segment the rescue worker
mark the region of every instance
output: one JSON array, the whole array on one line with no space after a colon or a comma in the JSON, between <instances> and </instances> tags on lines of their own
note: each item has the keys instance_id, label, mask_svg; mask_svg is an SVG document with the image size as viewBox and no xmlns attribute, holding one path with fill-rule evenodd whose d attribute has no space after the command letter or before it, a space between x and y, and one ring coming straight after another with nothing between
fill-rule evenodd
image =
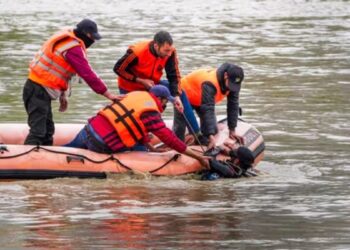
<instances>
[{"instance_id":1,"label":"rescue worker","mask_svg":"<svg viewBox=\"0 0 350 250\"><path fill-rule=\"evenodd\" d=\"M227 96L227 114L229 131L229 137L233 139L237 139L242 142L242 138L238 136L235 131L237 124L239 109L239 94L242 82L244 78L244 73L242 68L236 65L229 63L225 63L216 69L202 69L196 70L181 79L181 88L187 95L190 103L200 118L200 125L202 134L206 140L201 140L201 143L208 145L208 149L215 148L215 140L214 136L218 133L215 111L215 104L220 103ZM186 124L181 113L175 110L174 119L174 125L173 129L176 135L182 140L184 140Z\"/></svg>"},{"instance_id":2,"label":"rescue worker","mask_svg":"<svg viewBox=\"0 0 350 250\"><path fill-rule=\"evenodd\" d=\"M153 40L148 40L139 42L130 46L129 47L123 57L120 58L116 63L113 70L118 75L117 80L120 92L122 94L137 90L148 90L153 86L159 84L163 85L169 88L171 95L175 97L175 108L185 115L190 124L192 129L190 131L196 134L200 132L200 128L192 110L191 106L185 93L180 90L179 86L181 78L178 63L177 53L173 44L173 40L170 34L166 31L160 31L155 34ZM167 80L161 80L165 68Z\"/></svg>"},{"instance_id":3,"label":"rescue worker","mask_svg":"<svg viewBox=\"0 0 350 250\"><path fill-rule=\"evenodd\" d=\"M60 104L59 111L64 112L68 106L67 96L70 89L70 79L76 74L84 80L94 92L102 95L111 100L121 99L121 97L112 93L108 90L106 85L92 69L87 59L86 50L97 40L101 39L96 23L89 19L84 19L78 23L75 29L69 29L58 32L48 39L34 57L29 66L29 75L23 90L23 99L25 108L28 115L28 124L30 128L29 134L25 140L25 144L38 145L53 145L54 124L51 106L51 101L59 99Z\"/></svg>"},{"instance_id":4,"label":"rescue worker","mask_svg":"<svg viewBox=\"0 0 350 250\"><path fill-rule=\"evenodd\" d=\"M189 148L180 140L174 134L166 125L162 119L161 114L164 110L168 101L175 103L175 98L171 96L169 90L164 86L158 85L150 88L149 92L145 91L136 91L126 94L124 98L109 105L99 111L97 115L89 119L88 123L71 142L64 146L88 149L95 152L108 154L132 150L141 150L133 147L140 142L148 147L149 151L158 151L148 142L150 141L148 133L151 133L158 137L161 141L169 147L175 150L198 160L204 167L208 168L208 161L209 157L203 156L194 151Z\"/></svg>"}]
</instances>

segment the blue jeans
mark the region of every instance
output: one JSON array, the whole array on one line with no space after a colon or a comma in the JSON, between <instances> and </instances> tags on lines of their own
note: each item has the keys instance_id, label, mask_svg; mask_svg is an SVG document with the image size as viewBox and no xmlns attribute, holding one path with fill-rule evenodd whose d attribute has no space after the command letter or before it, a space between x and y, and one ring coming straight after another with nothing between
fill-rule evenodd
<instances>
[{"instance_id":1,"label":"blue jeans","mask_svg":"<svg viewBox=\"0 0 350 250\"><path fill-rule=\"evenodd\" d=\"M147 147L142 144L136 144L134 147L130 148L126 148L126 147L121 149L116 152L112 152L109 148L100 137L94 130L90 125L87 125L91 134L91 136L93 136L95 141L97 140L99 145L99 147L96 146L96 143L93 143L89 138L86 129L84 128L80 131L72 141L62 146L69 147L80 148L84 149L88 149L95 152L102 153L113 153L129 151L147 151Z\"/></svg>"},{"instance_id":2,"label":"blue jeans","mask_svg":"<svg viewBox=\"0 0 350 250\"><path fill-rule=\"evenodd\" d=\"M190 133L198 134L200 132L200 128L196 118L192 107L185 92L186 91L182 91L180 98L184 108L184 115L189 123L188 125L186 121L186 125ZM162 85L168 88L168 90L170 86L168 80L161 80L158 84ZM120 92L120 94L127 94L128 92L129 91L119 88Z\"/></svg>"},{"instance_id":3,"label":"blue jeans","mask_svg":"<svg viewBox=\"0 0 350 250\"><path fill-rule=\"evenodd\" d=\"M193 109L191 105L185 92L186 91L182 91L180 98L183 105L184 111L183 115L184 115L189 123L189 124L186 123L188 130L191 133L197 134L200 132L200 128L195 116ZM158 83L168 88L169 89L170 87L169 82L166 80L162 80Z\"/></svg>"},{"instance_id":4,"label":"blue jeans","mask_svg":"<svg viewBox=\"0 0 350 250\"><path fill-rule=\"evenodd\" d=\"M88 149L87 144L87 134L84 128L79 131L79 132L75 137L73 140L68 143L63 145L65 147L70 147L77 148Z\"/></svg>"},{"instance_id":5,"label":"blue jeans","mask_svg":"<svg viewBox=\"0 0 350 250\"><path fill-rule=\"evenodd\" d=\"M101 153L106 153L108 154L113 153L109 148L104 142L100 136L96 133L92 127L89 124L81 130L72 141L63 146L70 147L86 149L96 152ZM87 132L87 127L89 130L89 132Z\"/></svg>"}]
</instances>

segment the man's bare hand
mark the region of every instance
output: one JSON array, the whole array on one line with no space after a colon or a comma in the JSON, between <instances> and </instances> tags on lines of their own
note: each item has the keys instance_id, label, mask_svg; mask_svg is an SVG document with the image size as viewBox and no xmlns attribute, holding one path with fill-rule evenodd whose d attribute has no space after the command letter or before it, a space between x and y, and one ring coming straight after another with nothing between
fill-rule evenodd
<instances>
[{"instance_id":1,"label":"man's bare hand","mask_svg":"<svg viewBox=\"0 0 350 250\"><path fill-rule=\"evenodd\" d=\"M60 104L59 108L59 112L65 112L67 110L68 106L68 101L66 96L65 95L61 95L59 99Z\"/></svg>"},{"instance_id":2,"label":"man's bare hand","mask_svg":"<svg viewBox=\"0 0 350 250\"><path fill-rule=\"evenodd\" d=\"M108 99L112 101L121 100L126 96L124 95L119 95L113 94L107 90L103 95Z\"/></svg>"},{"instance_id":3,"label":"man's bare hand","mask_svg":"<svg viewBox=\"0 0 350 250\"><path fill-rule=\"evenodd\" d=\"M181 113L185 112L184 111L184 108L180 98L181 97L177 96L176 95L174 105L177 110Z\"/></svg>"},{"instance_id":4,"label":"man's bare hand","mask_svg":"<svg viewBox=\"0 0 350 250\"><path fill-rule=\"evenodd\" d=\"M154 81L150 79L137 78L136 81L140 83L148 90L155 85Z\"/></svg>"},{"instance_id":5,"label":"man's bare hand","mask_svg":"<svg viewBox=\"0 0 350 250\"><path fill-rule=\"evenodd\" d=\"M229 138L236 140L239 144L244 145L244 138L236 134L235 130L230 130L229 134Z\"/></svg>"}]
</instances>

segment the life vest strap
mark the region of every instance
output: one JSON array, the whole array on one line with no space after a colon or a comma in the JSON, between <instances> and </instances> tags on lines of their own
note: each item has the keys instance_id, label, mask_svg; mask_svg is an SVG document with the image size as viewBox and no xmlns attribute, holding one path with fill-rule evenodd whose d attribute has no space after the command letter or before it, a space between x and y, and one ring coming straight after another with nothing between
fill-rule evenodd
<instances>
[{"instance_id":1,"label":"life vest strap","mask_svg":"<svg viewBox=\"0 0 350 250\"><path fill-rule=\"evenodd\" d=\"M115 119L114 123L122 122L122 123L128 131L129 133L132 137L135 142L138 142L139 140L133 130L130 126L126 121L125 119L129 117L142 136L144 135L141 128L133 116L132 113L136 112L135 111L134 109L129 110L123 105L118 101L114 101L116 102L113 104L117 104L120 108L122 108L125 113L122 115L110 105L104 108L107 109L108 109L113 112L117 119Z\"/></svg>"},{"instance_id":2,"label":"life vest strap","mask_svg":"<svg viewBox=\"0 0 350 250\"><path fill-rule=\"evenodd\" d=\"M122 121L123 118L124 120L127 117L129 117L134 124L138 131L143 137L144 135L144 133L141 127L133 115L131 114L135 112L135 110L134 109L130 110L128 110L126 106L122 103L120 101L116 101L115 104L117 104L125 113L122 119L121 116L120 118L116 119L116 122ZM125 118L124 117L125 115Z\"/></svg>"}]
</instances>

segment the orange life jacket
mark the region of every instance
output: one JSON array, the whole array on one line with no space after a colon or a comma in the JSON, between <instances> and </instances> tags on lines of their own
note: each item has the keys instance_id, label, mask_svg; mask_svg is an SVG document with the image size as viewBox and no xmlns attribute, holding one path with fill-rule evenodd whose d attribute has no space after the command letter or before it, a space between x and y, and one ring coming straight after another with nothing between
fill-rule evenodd
<instances>
[{"instance_id":1,"label":"orange life jacket","mask_svg":"<svg viewBox=\"0 0 350 250\"><path fill-rule=\"evenodd\" d=\"M148 92L144 91L135 91L126 95L121 101L117 101L110 105L99 111L99 113L107 119L112 125L115 129L119 136L125 146L130 147L134 146L138 142L148 133L141 119L141 114L147 111L155 111L160 112L156 102L153 98Z\"/></svg>"},{"instance_id":2,"label":"orange life jacket","mask_svg":"<svg viewBox=\"0 0 350 250\"><path fill-rule=\"evenodd\" d=\"M210 82L216 87L215 104L221 101L229 94L228 90L224 95L221 91L220 85L217 76L217 69L200 69L192 72L181 79L181 87L186 93L191 104L195 106L200 106L202 97L202 84L205 82Z\"/></svg>"},{"instance_id":3,"label":"orange life jacket","mask_svg":"<svg viewBox=\"0 0 350 250\"><path fill-rule=\"evenodd\" d=\"M46 41L42 47L36 54L34 58L31 62L29 66L29 74L28 78L35 82L39 84L53 89L62 90L67 90L68 86L68 83L72 76L76 74L76 72L70 64L64 59L63 53L72 47L79 46L83 48L84 54L86 57L86 48L84 43L80 38L76 37L72 30L65 30L59 32L55 34Z\"/></svg>"},{"instance_id":4,"label":"orange life jacket","mask_svg":"<svg viewBox=\"0 0 350 250\"><path fill-rule=\"evenodd\" d=\"M169 57L161 58L156 56L152 54L149 48L151 41L143 41L130 46L129 47L137 57L139 62L131 68L131 73L140 78L149 79L153 80L156 84L159 82L162 76L165 65ZM128 91L141 90L145 90L145 88L142 84L135 82L127 80L119 76L117 79L119 87L123 89Z\"/></svg>"}]
</instances>

